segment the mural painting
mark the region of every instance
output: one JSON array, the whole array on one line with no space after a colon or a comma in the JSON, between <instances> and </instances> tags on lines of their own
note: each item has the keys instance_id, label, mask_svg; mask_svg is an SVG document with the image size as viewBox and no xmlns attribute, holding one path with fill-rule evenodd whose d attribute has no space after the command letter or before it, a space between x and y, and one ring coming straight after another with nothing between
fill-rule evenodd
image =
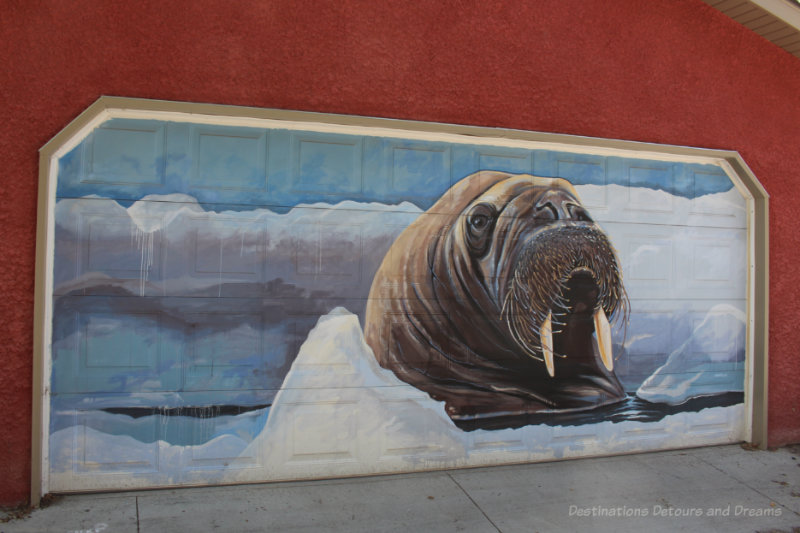
<instances>
[{"instance_id":1,"label":"mural painting","mask_svg":"<svg viewBox=\"0 0 800 533\"><path fill-rule=\"evenodd\" d=\"M614 361L609 317L625 314L626 300L619 264L610 241L581 204L574 187L565 180L481 171L462 180L429 210L450 215L419 218L397 239L374 279L366 313L365 335L381 365L408 383L445 402L445 410L454 422L485 428L524 425L527 417L535 413L583 410L618 402L627 396L613 371Z\"/></svg>"},{"instance_id":2,"label":"mural painting","mask_svg":"<svg viewBox=\"0 0 800 533\"><path fill-rule=\"evenodd\" d=\"M49 457L49 488L59 491L304 478L501 463L737 441L744 430L746 235L745 202L722 169L713 164L535 145L480 144L471 139L414 139L378 132L270 124L259 127L207 125L185 122L113 118L99 125L59 160L55 227Z\"/></svg>"}]
</instances>

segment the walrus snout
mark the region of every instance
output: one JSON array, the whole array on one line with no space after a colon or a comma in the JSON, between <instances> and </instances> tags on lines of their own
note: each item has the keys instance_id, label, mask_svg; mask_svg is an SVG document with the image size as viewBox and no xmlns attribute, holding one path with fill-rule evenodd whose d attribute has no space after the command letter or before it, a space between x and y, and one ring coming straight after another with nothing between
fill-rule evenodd
<instances>
[{"instance_id":1,"label":"walrus snout","mask_svg":"<svg viewBox=\"0 0 800 533\"><path fill-rule=\"evenodd\" d=\"M525 243L513 267L513 273L502 301L501 316L514 340L529 357L544 362L549 376L555 376L555 357L570 358L581 364L594 361L591 334L595 335L601 362L609 372L613 370L613 362L610 321L624 309L627 300L621 281L621 275L613 248L604 233L594 224L567 225L558 224L537 229Z\"/></svg>"}]
</instances>

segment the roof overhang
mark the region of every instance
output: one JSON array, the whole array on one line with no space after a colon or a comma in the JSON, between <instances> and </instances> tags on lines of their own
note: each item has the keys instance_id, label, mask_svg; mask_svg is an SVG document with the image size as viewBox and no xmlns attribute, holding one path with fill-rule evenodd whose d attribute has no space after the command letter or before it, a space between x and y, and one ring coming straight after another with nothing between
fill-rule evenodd
<instances>
[{"instance_id":1,"label":"roof overhang","mask_svg":"<svg viewBox=\"0 0 800 533\"><path fill-rule=\"evenodd\" d=\"M800 58L800 4L795 0L704 0L704 2L720 11L788 52L796 57Z\"/></svg>"}]
</instances>

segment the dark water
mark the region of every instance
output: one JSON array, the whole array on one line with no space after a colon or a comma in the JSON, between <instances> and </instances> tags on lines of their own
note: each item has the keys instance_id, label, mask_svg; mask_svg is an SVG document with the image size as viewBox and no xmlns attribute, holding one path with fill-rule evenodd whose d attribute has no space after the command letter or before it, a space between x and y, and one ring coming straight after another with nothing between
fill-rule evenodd
<instances>
[{"instance_id":1,"label":"dark water","mask_svg":"<svg viewBox=\"0 0 800 533\"><path fill-rule=\"evenodd\" d=\"M685 412L698 412L706 408L731 406L744 402L744 392L727 392L721 394L692 398L681 404L675 405L648 402L634 395L629 395L627 400L616 404L581 413L571 413L556 415L557 419L549 422L543 421L539 423L550 425L578 425L608 421L615 423L626 421L649 422L661 421L665 416Z\"/></svg>"},{"instance_id":2,"label":"dark water","mask_svg":"<svg viewBox=\"0 0 800 533\"><path fill-rule=\"evenodd\" d=\"M675 405L649 402L630 394L624 401L587 411L556 413L513 415L501 415L476 419L468 419L454 420L455 424L464 431L471 431L479 429L492 430L523 427L529 425L572 426L609 422L616 423L627 421L644 422L658 422L666 416L684 412L698 412L706 408L731 406L745 402L743 392L728 392L719 394L692 398L681 404ZM156 415L169 417L178 416L207 419L222 416L237 415L269 406L266 404L253 406L221 405L214 406L167 408L132 407L124 408L107 408L101 410L113 414L122 414L135 418Z\"/></svg>"},{"instance_id":3,"label":"dark water","mask_svg":"<svg viewBox=\"0 0 800 533\"><path fill-rule=\"evenodd\" d=\"M115 407L100 409L103 411L112 414L123 414L131 417L135 419L147 416L158 415L169 417L174 416L181 416L206 419L221 416L233 416L248 412L270 407L271 403L251 406L227 405L199 406L175 407L174 408L158 407Z\"/></svg>"},{"instance_id":4,"label":"dark water","mask_svg":"<svg viewBox=\"0 0 800 533\"><path fill-rule=\"evenodd\" d=\"M666 416L684 412L698 412L706 408L731 406L744 402L744 392L726 392L719 394L692 398L683 403L676 405L649 402L630 394L627 399L615 404L586 411L555 413L544 413L513 415L502 415L494 417L454 421L459 428L466 431L471 431L479 429L494 430L523 427L529 425L573 426L606 422L618 423L626 421L645 422L658 422Z\"/></svg>"}]
</instances>

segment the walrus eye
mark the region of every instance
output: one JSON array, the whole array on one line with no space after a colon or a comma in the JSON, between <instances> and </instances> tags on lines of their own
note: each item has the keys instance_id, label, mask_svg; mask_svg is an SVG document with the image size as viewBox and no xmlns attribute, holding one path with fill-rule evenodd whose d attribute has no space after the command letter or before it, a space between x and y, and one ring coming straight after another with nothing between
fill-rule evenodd
<instances>
[{"instance_id":1,"label":"walrus eye","mask_svg":"<svg viewBox=\"0 0 800 533\"><path fill-rule=\"evenodd\" d=\"M489 216L482 214L476 214L470 219L470 223L472 227L478 230L482 230L489 222Z\"/></svg>"},{"instance_id":2,"label":"walrus eye","mask_svg":"<svg viewBox=\"0 0 800 533\"><path fill-rule=\"evenodd\" d=\"M466 218L466 234L468 247L471 254L478 256L484 255L488 247L497 212L496 208L490 204L479 204L474 206Z\"/></svg>"}]
</instances>

